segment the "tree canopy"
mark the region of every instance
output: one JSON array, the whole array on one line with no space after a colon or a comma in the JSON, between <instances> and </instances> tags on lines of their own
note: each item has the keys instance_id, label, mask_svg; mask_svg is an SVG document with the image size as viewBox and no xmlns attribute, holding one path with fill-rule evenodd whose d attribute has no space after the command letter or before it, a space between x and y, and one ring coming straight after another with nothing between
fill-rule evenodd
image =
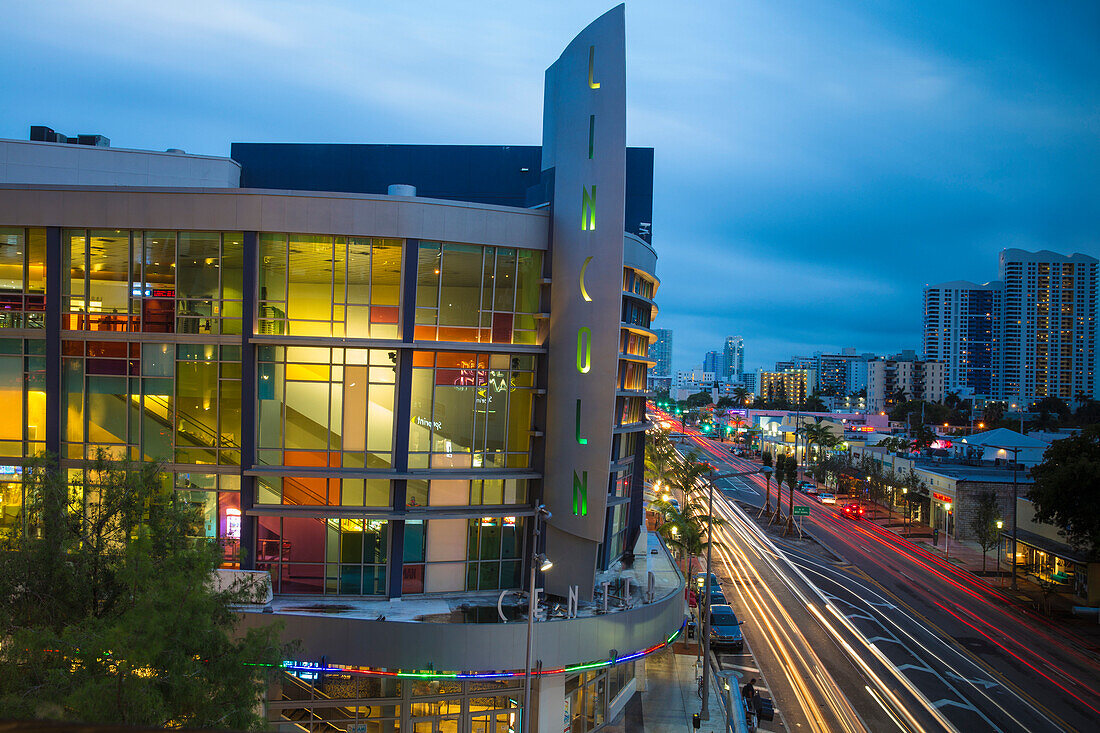
<instances>
[{"instance_id":1,"label":"tree canopy","mask_svg":"<svg viewBox=\"0 0 1100 733\"><path fill-rule=\"evenodd\" d=\"M1081 434L1053 442L1045 452L1043 462L1031 470L1034 483L1027 494L1035 506L1035 519L1058 526L1072 545L1093 557L1100 556L1100 512L1096 511L1100 503L1100 426L1094 425L1083 430Z\"/></svg>"},{"instance_id":2,"label":"tree canopy","mask_svg":"<svg viewBox=\"0 0 1100 733\"><path fill-rule=\"evenodd\" d=\"M217 590L214 573L225 558L221 547L200 536L201 516L152 465L113 463L101 454L87 466L86 479L70 484L54 463L41 459L24 470L27 511L20 526L3 539L0 554L0 718L37 718L156 727L260 728L265 723L256 710L265 690L265 680L286 652L276 643L277 628L269 627L233 638L238 616L230 605L248 600L257 588L240 584L228 590Z\"/></svg>"},{"instance_id":3,"label":"tree canopy","mask_svg":"<svg viewBox=\"0 0 1100 733\"><path fill-rule=\"evenodd\" d=\"M690 408L702 407L711 404L712 400L712 396L710 392L706 391L701 391L688 396L686 400L686 404Z\"/></svg>"}]
</instances>

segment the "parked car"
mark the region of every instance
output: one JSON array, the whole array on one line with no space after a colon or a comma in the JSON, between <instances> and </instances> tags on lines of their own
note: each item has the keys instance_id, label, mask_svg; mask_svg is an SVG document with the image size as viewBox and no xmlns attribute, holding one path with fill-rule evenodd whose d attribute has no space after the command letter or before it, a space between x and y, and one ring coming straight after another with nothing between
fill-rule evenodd
<instances>
[{"instance_id":1,"label":"parked car","mask_svg":"<svg viewBox=\"0 0 1100 733\"><path fill-rule=\"evenodd\" d=\"M798 489L803 492L812 495L818 494L818 489L815 483L808 481L803 481L798 484Z\"/></svg>"},{"instance_id":2,"label":"parked car","mask_svg":"<svg viewBox=\"0 0 1100 733\"><path fill-rule=\"evenodd\" d=\"M706 582L706 573L699 573L695 575L695 587L701 592ZM721 587L718 578L715 574L711 573L710 576L710 589L713 593L714 590L721 592Z\"/></svg>"},{"instance_id":3,"label":"parked car","mask_svg":"<svg viewBox=\"0 0 1100 733\"><path fill-rule=\"evenodd\" d=\"M728 603L723 591L719 588L711 588L709 603L712 608L719 605L727 605Z\"/></svg>"},{"instance_id":4,"label":"parked car","mask_svg":"<svg viewBox=\"0 0 1100 733\"><path fill-rule=\"evenodd\" d=\"M723 604L711 606L710 629L711 647L721 649L729 649L735 652L739 652L743 650L744 645L742 632L740 627L742 622L738 621L731 606Z\"/></svg>"},{"instance_id":5,"label":"parked car","mask_svg":"<svg viewBox=\"0 0 1100 733\"><path fill-rule=\"evenodd\" d=\"M837 500L835 495L831 493L826 492L822 492L817 495L818 501L823 504L836 504Z\"/></svg>"},{"instance_id":6,"label":"parked car","mask_svg":"<svg viewBox=\"0 0 1100 733\"><path fill-rule=\"evenodd\" d=\"M666 503L674 510L679 513L681 510L679 502L677 498L672 498Z\"/></svg>"},{"instance_id":7,"label":"parked car","mask_svg":"<svg viewBox=\"0 0 1100 733\"><path fill-rule=\"evenodd\" d=\"M845 516L851 519L862 519L865 512L864 507L858 503L854 502L843 505L842 512Z\"/></svg>"}]
</instances>

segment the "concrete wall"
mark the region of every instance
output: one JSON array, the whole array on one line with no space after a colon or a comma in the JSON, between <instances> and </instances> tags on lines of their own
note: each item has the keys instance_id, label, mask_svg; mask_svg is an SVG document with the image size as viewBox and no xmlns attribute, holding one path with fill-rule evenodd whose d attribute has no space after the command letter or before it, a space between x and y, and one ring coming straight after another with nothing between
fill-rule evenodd
<instances>
[{"instance_id":1,"label":"concrete wall","mask_svg":"<svg viewBox=\"0 0 1100 733\"><path fill-rule=\"evenodd\" d=\"M63 186L11 185L0 185L0 225L138 229L189 229L235 231L263 231L426 239L546 250L548 218L546 211L408 197L349 194L283 192L229 188L204 189L95 188Z\"/></svg>"},{"instance_id":2,"label":"concrete wall","mask_svg":"<svg viewBox=\"0 0 1100 733\"><path fill-rule=\"evenodd\" d=\"M73 144L14 140L0 140L0 183L125 186L205 187L234 188L240 185L241 166L229 158L181 153L134 150Z\"/></svg>"}]
</instances>

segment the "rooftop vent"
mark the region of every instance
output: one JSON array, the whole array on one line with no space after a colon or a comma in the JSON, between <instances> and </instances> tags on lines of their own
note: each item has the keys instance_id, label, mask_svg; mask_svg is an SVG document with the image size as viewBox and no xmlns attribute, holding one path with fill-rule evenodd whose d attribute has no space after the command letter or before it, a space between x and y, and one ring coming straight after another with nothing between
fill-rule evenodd
<instances>
[{"instance_id":1,"label":"rooftop vent","mask_svg":"<svg viewBox=\"0 0 1100 733\"><path fill-rule=\"evenodd\" d=\"M407 184L390 184L388 188L387 194L391 196L405 196L414 197L417 195L415 186Z\"/></svg>"},{"instance_id":2,"label":"rooftop vent","mask_svg":"<svg viewBox=\"0 0 1100 733\"><path fill-rule=\"evenodd\" d=\"M45 126L30 126L30 140L35 141L84 145L98 147L110 147L110 139L102 135L94 134L84 134L73 137L68 137Z\"/></svg>"}]
</instances>

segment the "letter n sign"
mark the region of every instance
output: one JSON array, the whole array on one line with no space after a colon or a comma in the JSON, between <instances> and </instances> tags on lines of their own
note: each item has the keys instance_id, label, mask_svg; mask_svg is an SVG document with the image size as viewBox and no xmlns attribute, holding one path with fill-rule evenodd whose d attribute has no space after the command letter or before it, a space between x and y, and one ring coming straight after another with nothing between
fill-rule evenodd
<instances>
[{"instance_id":1,"label":"letter n sign","mask_svg":"<svg viewBox=\"0 0 1100 733\"><path fill-rule=\"evenodd\" d=\"M587 494L588 472L584 470L581 475L583 477L578 477L577 473L574 469L573 476L573 494L572 513L577 516L587 516L588 511L587 500Z\"/></svg>"},{"instance_id":2,"label":"letter n sign","mask_svg":"<svg viewBox=\"0 0 1100 733\"><path fill-rule=\"evenodd\" d=\"M587 187L582 186L582 231L595 231L595 207L596 185L592 184L590 192Z\"/></svg>"}]
</instances>

